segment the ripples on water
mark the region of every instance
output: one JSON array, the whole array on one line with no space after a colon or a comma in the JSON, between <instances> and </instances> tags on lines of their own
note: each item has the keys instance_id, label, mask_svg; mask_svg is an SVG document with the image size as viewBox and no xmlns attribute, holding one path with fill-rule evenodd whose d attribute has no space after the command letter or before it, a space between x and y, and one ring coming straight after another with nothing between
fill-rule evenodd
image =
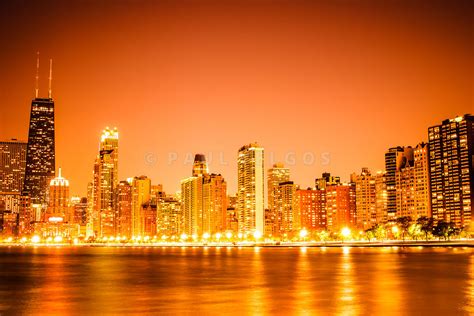
<instances>
[{"instance_id":1,"label":"ripples on water","mask_svg":"<svg viewBox=\"0 0 474 316\"><path fill-rule=\"evenodd\" d=\"M334 314L363 315L397 314L474 314L474 254L472 249L452 248L297 248L236 248L232 247L212 248L187 247L129 248L72 247L58 248L0 248L0 314L60 314L173 313L214 314Z\"/></svg>"}]
</instances>

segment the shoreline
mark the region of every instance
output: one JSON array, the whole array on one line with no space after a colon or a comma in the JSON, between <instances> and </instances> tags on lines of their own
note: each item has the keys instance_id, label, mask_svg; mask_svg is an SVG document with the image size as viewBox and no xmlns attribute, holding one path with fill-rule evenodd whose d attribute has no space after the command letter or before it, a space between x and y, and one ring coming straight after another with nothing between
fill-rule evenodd
<instances>
[{"instance_id":1,"label":"shoreline","mask_svg":"<svg viewBox=\"0 0 474 316\"><path fill-rule=\"evenodd\" d=\"M474 240L433 241L411 241L359 242L350 241L346 242L286 242L278 244L261 242L261 243L250 242L236 243L149 243L145 244L141 243L81 243L77 244L67 243L40 243L36 244L30 243L1 243L0 248L11 247L88 247L135 248L184 247L220 248L224 247L237 248L245 247L278 248L304 248L308 247L315 248L342 248L346 247L361 248L372 248L395 247L403 248L426 247L434 248L435 247L443 247L447 248L456 247L461 247L474 248Z\"/></svg>"}]
</instances>

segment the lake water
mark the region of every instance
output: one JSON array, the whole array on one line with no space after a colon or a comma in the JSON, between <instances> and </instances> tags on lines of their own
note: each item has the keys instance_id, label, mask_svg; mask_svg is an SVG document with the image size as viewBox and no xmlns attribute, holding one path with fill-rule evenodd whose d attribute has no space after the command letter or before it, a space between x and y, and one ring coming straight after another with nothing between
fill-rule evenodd
<instances>
[{"instance_id":1,"label":"lake water","mask_svg":"<svg viewBox=\"0 0 474 316\"><path fill-rule=\"evenodd\" d=\"M138 314L178 313L207 314L306 314L385 315L427 314L436 315L474 314L474 248L314 248L198 248L187 247L127 248L86 247L40 247L36 248L0 247L0 315L35 314L115 314L119 313Z\"/></svg>"}]
</instances>

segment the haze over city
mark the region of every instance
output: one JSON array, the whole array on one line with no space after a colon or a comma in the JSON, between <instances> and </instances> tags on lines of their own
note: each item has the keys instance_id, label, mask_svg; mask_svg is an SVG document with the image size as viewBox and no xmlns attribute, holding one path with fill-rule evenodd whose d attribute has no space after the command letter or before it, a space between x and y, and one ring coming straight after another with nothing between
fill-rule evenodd
<instances>
[{"instance_id":1,"label":"haze over city","mask_svg":"<svg viewBox=\"0 0 474 316\"><path fill-rule=\"evenodd\" d=\"M416 144L427 139L427 128L447 118L473 112L473 61L472 4L468 1L406 1L402 7L398 1L319 2L303 1L250 2L234 1L192 1L185 5L171 2L136 1L106 2L80 1L66 4L60 1L43 1L25 6L20 2L3 2L0 6L0 35L5 46L0 53L1 78L0 139L27 139L29 113L35 86L36 51L41 52L40 96L47 96L48 59L53 58L53 95L56 105L56 164L70 181L71 193L84 196L91 177L101 132L107 126L118 128L120 135L120 179L145 174L170 193L180 189L180 180L190 175L191 165L184 162L196 153L213 154L209 167L212 172L222 173L228 182L229 194L236 191L236 151L244 144L256 141L264 147L266 157L285 162L285 154L295 152L296 165L287 164L295 182L305 187L313 185L315 177L326 170L347 180L350 173L366 166L374 170L384 169L384 152L391 146ZM314 153L314 164L303 164L304 153ZM325 165L320 155L330 155L329 164ZM178 160L168 165L170 154ZM227 164L219 164L221 154Z\"/></svg>"}]
</instances>

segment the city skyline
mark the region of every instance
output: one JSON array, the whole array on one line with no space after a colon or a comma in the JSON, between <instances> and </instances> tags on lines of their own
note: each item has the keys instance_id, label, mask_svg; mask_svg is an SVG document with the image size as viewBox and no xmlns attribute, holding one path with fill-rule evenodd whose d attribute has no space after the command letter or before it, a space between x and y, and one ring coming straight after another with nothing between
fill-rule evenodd
<instances>
[{"instance_id":1,"label":"city skyline","mask_svg":"<svg viewBox=\"0 0 474 316\"><path fill-rule=\"evenodd\" d=\"M18 138L27 141L29 107L34 91L36 52L41 51L40 96L47 96L47 60L52 57L55 65L53 82L56 117L56 164L70 181L72 194L85 196L98 145L97 137L105 126L117 127L121 134L121 163L119 179L145 174L169 192L178 190L181 179L188 175L189 165L183 163L186 154L205 153L223 153L228 165L209 163L213 171L226 177L230 194L236 191L237 181L234 173L238 148L243 144L257 141L266 148L265 170L273 163L284 160L285 153L295 151L299 162L291 168L293 181L304 186L312 185L315 177L326 171L342 177L346 181L351 173L365 166L375 171L384 169L383 153L390 147L412 145L428 140L426 127L437 124L446 118L472 113L471 57L473 52L469 22L469 2L431 2L429 9L419 4L406 9L406 24L398 25L400 8L394 5L379 6L367 0L366 5L342 12L329 5L304 2L299 5L281 2L281 7L269 10L264 3L242 5L201 3L179 8L164 4L147 3L162 20L147 13L148 6L129 6L133 10L126 10L117 5L91 6L96 12L111 11L102 21L86 6L73 8L69 22L61 18L63 32L51 31L55 21L46 19L44 28L34 31L29 27L35 13L56 17L67 10L53 1L34 8L20 8L15 4L3 4L2 14L15 10L23 13L14 21L8 17L2 18L2 35L10 39L9 29L15 28L17 40L9 39L10 49L2 53L5 72L0 84L6 92L1 112L0 139ZM138 34L135 49L118 44L130 38L133 31ZM312 152L317 159L313 165L301 164L304 152ZM87 30L80 30L77 18L85 14L91 23ZM166 162L169 152L178 154L178 161L169 166ZM320 154L330 153L330 165L321 165ZM343 53L346 49L356 53L348 64ZM88 54L85 48L99 47L98 53ZM317 14L320 19L310 19L304 10ZM117 21L122 20L131 28L128 33ZM238 121L239 112L251 114ZM288 24L282 19L282 12L287 12ZM248 19L248 26L236 22ZM271 162L269 152L274 152L275 160ZM256 42L261 37L269 41ZM350 37L344 27L351 29ZM221 30L214 30L218 22ZM283 67L278 60L286 60Z\"/></svg>"}]
</instances>

